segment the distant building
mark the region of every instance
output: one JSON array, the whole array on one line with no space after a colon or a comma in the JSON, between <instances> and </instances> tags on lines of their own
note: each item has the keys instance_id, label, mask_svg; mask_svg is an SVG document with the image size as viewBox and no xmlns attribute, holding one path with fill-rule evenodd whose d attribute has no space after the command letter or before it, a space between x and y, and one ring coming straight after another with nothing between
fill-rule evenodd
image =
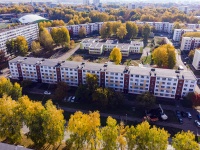
<instances>
[{"instance_id":1,"label":"distant building","mask_svg":"<svg viewBox=\"0 0 200 150\"><path fill-rule=\"evenodd\" d=\"M178 9L186 14L188 14L189 11L188 6L181 6L179 7L178 8Z\"/></svg>"},{"instance_id":2,"label":"distant building","mask_svg":"<svg viewBox=\"0 0 200 150\"><path fill-rule=\"evenodd\" d=\"M90 3L90 1L88 0L83 0L83 5L89 5Z\"/></svg>"},{"instance_id":3,"label":"distant building","mask_svg":"<svg viewBox=\"0 0 200 150\"><path fill-rule=\"evenodd\" d=\"M196 70L200 70L200 50L196 49L195 52L192 64L193 66Z\"/></svg>"},{"instance_id":4,"label":"distant building","mask_svg":"<svg viewBox=\"0 0 200 150\"><path fill-rule=\"evenodd\" d=\"M128 7L129 10L137 8L136 7L136 5L132 3L130 3L129 2Z\"/></svg>"},{"instance_id":5,"label":"distant building","mask_svg":"<svg viewBox=\"0 0 200 150\"><path fill-rule=\"evenodd\" d=\"M183 34L187 32L200 32L200 30L194 29L175 29L174 32L173 37L173 41L178 42L180 41Z\"/></svg>"},{"instance_id":6,"label":"distant building","mask_svg":"<svg viewBox=\"0 0 200 150\"><path fill-rule=\"evenodd\" d=\"M182 37L181 45L180 50L183 51L188 51L193 50L199 47L200 47L200 37Z\"/></svg>"},{"instance_id":7,"label":"distant building","mask_svg":"<svg viewBox=\"0 0 200 150\"><path fill-rule=\"evenodd\" d=\"M36 24L20 25L13 27L8 28L10 29L0 29L0 50L2 50L6 52L7 48L6 47L6 42L9 40L14 39L18 36L24 36L26 39L29 45L30 46L32 42L33 41L37 39L38 39L39 33L38 25L36 22Z\"/></svg>"},{"instance_id":8,"label":"distant building","mask_svg":"<svg viewBox=\"0 0 200 150\"><path fill-rule=\"evenodd\" d=\"M48 20L47 19L38 15L33 14L29 14L24 16L23 15L20 19L19 17L19 22L22 23L26 23L24 24L29 23L33 23L44 20Z\"/></svg>"}]
</instances>

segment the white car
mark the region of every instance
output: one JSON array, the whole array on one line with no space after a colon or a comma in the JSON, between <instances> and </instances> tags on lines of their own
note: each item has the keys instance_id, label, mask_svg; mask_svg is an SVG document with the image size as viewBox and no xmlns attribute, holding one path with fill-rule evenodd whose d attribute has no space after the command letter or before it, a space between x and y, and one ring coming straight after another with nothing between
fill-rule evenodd
<instances>
[{"instance_id":1,"label":"white car","mask_svg":"<svg viewBox=\"0 0 200 150\"><path fill-rule=\"evenodd\" d=\"M72 104L75 100L75 96L74 95L71 99Z\"/></svg>"},{"instance_id":2,"label":"white car","mask_svg":"<svg viewBox=\"0 0 200 150\"><path fill-rule=\"evenodd\" d=\"M47 91L45 91L44 94L47 95L51 95L51 92Z\"/></svg>"},{"instance_id":3,"label":"white car","mask_svg":"<svg viewBox=\"0 0 200 150\"><path fill-rule=\"evenodd\" d=\"M200 127L200 122L197 120L194 121L197 127Z\"/></svg>"},{"instance_id":4,"label":"white car","mask_svg":"<svg viewBox=\"0 0 200 150\"><path fill-rule=\"evenodd\" d=\"M71 102L70 101L72 97L73 96L70 96L67 101L67 102Z\"/></svg>"}]
</instances>

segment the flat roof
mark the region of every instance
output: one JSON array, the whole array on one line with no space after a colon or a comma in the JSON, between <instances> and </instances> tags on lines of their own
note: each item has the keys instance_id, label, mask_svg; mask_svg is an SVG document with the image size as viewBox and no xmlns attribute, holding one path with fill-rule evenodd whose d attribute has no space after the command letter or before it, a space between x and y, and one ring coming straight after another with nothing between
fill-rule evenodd
<instances>
[{"instance_id":1,"label":"flat roof","mask_svg":"<svg viewBox=\"0 0 200 150\"><path fill-rule=\"evenodd\" d=\"M33 65L39 62L39 61L43 61L38 65L42 66L57 67L59 64L59 67L64 68L78 68L82 67L83 70L100 70L104 69L104 64L94 63L88 62L84 62L84 65L82 65L82 62L66 61L61 61L58 59L47 59L28 57L17 57L9 61L11 63L16 63L18 62L24 64L24 63L29 64L33 64ZM151 72L152 74L150 75L154 76L170 78L182 78L190 80L196 80L196 78L192 72L187 70L183 70L179 71L181 73L177 73L176 70L168 69L155 68L154 67L155 71L151 71L152 68L142 67L130 66L128 67L129 69L128 70L130 74L141 75L147 75L149 76ZM123 73L124 73L125 68L127 68L127 66L123 65L116 65L110 62L107 63L106 72Z\"/></svg>"},{"instance_id":2,"label":"flat roof","mask_svg":"<svg viewBox=\"0 0 200 150\"><path fill-rule=\"evenodd\" d=\"M13 25L12 27L10 23L10 28L0 28L0 33L8 31L15 29L21 28L26 26L35 24L37 23L31 23L27 24L20 24L13 27Z\"/></svg>"},{"instance_id":3,"label":"flat roof","mask_svg":"<svg viewBox=\"0 0 200 150\"><path fill-rule=\"evenodd\" d=\"M130 44L121 44L121 43L117 45L118 48L123 49L129 49L130 48Z\"/></svg>"},{"instance_id":4,"label":"flat roof","mask_svg":"<svg viewBox=\"0 0 200 150\"><path fill-rule=\"evenodd\" d=\"M101 48L103 45L103 43L93 43L88 47L93 48Z\"/></svg>"}]
</instances>

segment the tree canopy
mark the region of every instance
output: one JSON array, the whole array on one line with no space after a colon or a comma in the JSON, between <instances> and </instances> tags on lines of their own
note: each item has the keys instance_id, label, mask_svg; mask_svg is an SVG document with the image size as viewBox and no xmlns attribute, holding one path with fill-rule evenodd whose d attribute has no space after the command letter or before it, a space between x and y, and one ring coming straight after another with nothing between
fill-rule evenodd
<instances>
[{"instance_id":1,"label":"tree canopy","mask_svg":"<svg viewBox=\"0 0 200 150\"><path fill-rule=\"evenodd\" d=\"M110 54L109 59L115 62L115 64L120 64L120 63L122 59L122 54L120 50L120 49L115 47L115 49L114 47Z\"/></svg>"}]
</instances>

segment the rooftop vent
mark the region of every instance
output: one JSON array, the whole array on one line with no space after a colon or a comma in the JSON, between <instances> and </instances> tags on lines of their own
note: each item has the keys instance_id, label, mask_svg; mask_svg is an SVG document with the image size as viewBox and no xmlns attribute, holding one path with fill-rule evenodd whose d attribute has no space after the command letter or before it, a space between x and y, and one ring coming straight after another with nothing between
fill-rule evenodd
<instances>
[{"instance_id":1,"label":"rooftop vent","mask_svg":"<svg viewBox=\"0 0 200 150\"><path fill-rule=\"evenodd\" d=\"M24 60L28 59L26 58L25 56Z\"/></svg>"},{"instance_id":2,"label":"rooftop vent","mask_svg":"<svg viewBox=\"0 0 200 150\"><path fill-rule=\"evenodd\" d=\"M156 76L156 73L153 74Z\"/></svg>"},{"instance_id":3,"label":"rooftop vent","mask_svg":"<svg viewBox=\"0 0 200 150\"><path fill-rule=\"evenodd\" d=\"M175 73L180 73L180 71L178 70L176 70Z\"/></svg>"},{"instance_id":4,"label":"rooftop vent","mask_svg":"<svg viewBox=\"0 0 200 150\"><path fill-rule=\"evenodd\" d=\"M151 71L155 71L155 68L151 68Z\"/></svg>"},{"instance_id":5,"label":"rooftop vent","mask_svg":"<svg viewBox=\"0 0 200 150\"><path fill-rule=\"evenodd\" d=\"M41 61L45 61L44 57Z\"/></svg>"},{"instance_id":6,"label":"rooftop vent","mask_svg":"<svg viewBox=\"0 0 200 150\"><path fill-rule=\"evenodd\" d=\"M184 79L184 75L182 75L183 80Z\"/></svg>"}]
</instances>

